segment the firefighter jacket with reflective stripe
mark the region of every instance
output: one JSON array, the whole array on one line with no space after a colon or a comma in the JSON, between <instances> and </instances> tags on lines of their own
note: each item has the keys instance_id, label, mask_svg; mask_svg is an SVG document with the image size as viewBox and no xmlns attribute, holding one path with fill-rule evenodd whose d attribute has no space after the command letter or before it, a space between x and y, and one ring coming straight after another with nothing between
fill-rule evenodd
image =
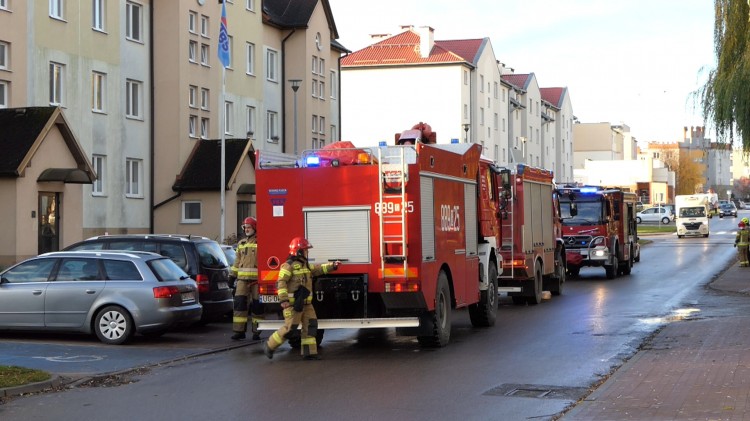
<instances>
[{"instance_id":1,"label":"firefighter jacket with reflective stripe","mask_svg":"<svg viewBox=\"0 0 750 421\"><path fill-rule=\"evenodd\" d=\"M735 244L738 246L749 246L750 244L750 230L746 228L744 229L739 229L736 235Z\"/></svg>"},{"instance_id":2,"label":"firefighter jacket with reflective stripe","mask_svg":"<svg viewBox=\"0 0 750 421\"><path fill-rule=\"evenodd\" d=\"M238 243L236 251L236 258L234 263L231 268L232 276L236 277L239 280L246 280L252 282L256 282L258 279L257 256L257 245L255 235L254 237L243 239Z\"/></svg>"},{"instance_id":3,"label":"firefighter jacket with reflective stripe","mask_svg":"<svg viewBox=\"0 0 750 421\"><path fill-rule=\"evenodd\" d=\"M294 294L301 285L306 288L312 293L305 299L305 303L312 303L313 277L328 273L333 270L333 263L328 263L320 265L313 265L303 260L296 259L294 260L285 262L280 269L277 283L278 295L281 302L287 301L294 305Z\"/></svg>"}]
</instances>

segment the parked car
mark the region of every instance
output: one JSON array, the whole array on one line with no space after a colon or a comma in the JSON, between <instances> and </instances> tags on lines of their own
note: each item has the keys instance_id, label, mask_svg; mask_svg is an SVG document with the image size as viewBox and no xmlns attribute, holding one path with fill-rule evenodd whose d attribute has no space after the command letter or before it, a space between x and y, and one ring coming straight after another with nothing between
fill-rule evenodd
<instances>
[{"instance_id":1,"label":"parked car","mask_svg":"<svg viewBox=\"0 0 750 421\"><path fill-rule=\"evenodd\" d=\"M170 258L192 278L197 282L200 302L203 307L202 322L218 321L233 309L233 295L229 280L229 266L226 256L217 242L206 237L185 235L151 234L124 234L122 235L108 235L93 237L66 247L65 250L133 250L154 252Z\"/></svg>"},{"instance_id":2,"label":"parked car","mask_svg":"<svg viewBox=\"0 0 750 421\"><path fill-rule=\"evenodd\" d=\"M743 210L747 208L746 203L743 201L739 200L738 202L737 200L737 205L738 209Z\"/></svg>"},{"instance_id":3,"label":"parked car","mask_svg":"<svg viewBox=\"0 0 750 421\"><path fill-rule=\"evenodd\" d=\"M667 224L674 220L675 217L674 214L670 214L668 208L664 207L651 207L637 213L636 220L638 224L645 222L660 222L663 224Z\"/></svg>"},{"instance_id":4,"label":"parked car","mask_svg":"<svg viewBox=\"0 0 750 421\"><path fill-rule=\"evenodd\" d=\"M221 248L224 253L230 268L233 264L236 259L236 253L235 246L223 244L222 243ZM232 288L233 296L236 289L236 282L237 281L233 282L233 278L229 278L231 290Z\"/></svg>"},{"instance_id":5,"label":"parked car","mask_svg":"<svg viewBox=\"0 0 750 421\"><path fill-rule=\"evenodd\" d=\"M51 252L26 260L11 267L0 274L0 329L13 330L71 331L95 334L101 342L108 344L121 344L127 342L136 332L148 336L159 336L175 326L194 323L200 319L202 311L197 294L197 284L171 260L154 253L138 252L107 252L78 251L74 252Z\"/></svg>"},{"instance_id":6,"label":"parked car","mask_svg":"<svg viewBox=\"0 0 750 421\"><path fill-rule=\"evenodd\" d=\"M725 216L730 216L737 217L737 209L733 202L725 202L720 204L719 211L719 215L722 219Z\"/></svg>"}]
</instances>

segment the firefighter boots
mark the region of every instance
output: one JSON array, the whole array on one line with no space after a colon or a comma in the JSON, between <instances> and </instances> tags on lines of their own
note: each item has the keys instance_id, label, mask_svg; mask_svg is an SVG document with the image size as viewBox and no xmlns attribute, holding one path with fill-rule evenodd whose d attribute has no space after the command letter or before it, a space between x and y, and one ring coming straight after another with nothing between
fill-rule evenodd
<instances>
[{"instance_id":1,"label":"firefighter boots","mask_svg":"<svg viewBox=\"0 0 750 421\"><path fill-rule=\"evenodd\" d=\"M243 332L235 332L235 334L231 336L231 339L234 340L243 340L246 338L246 334Z\"/></svg>"},{"instance_id":2,"label":"firefighter boots","mask_svg":"<svg viewBox=\"0 0 750 421\"><path fill-rule=\"evenodd\" d=\"M265 355L268 359L272 359L273 357L274 351L270 349L267 342L264 342L263 347L263 351Z\"/></svg>"}]
</instances>

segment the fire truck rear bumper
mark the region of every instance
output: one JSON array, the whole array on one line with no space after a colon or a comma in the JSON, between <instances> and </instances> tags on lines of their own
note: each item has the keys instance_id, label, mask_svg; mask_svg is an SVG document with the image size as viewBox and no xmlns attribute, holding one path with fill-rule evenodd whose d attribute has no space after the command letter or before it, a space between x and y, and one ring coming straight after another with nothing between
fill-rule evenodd
<instances>
[{"instance_id":1,"label":"fire truck rear bumper","mask_svg":"<svg viewBox=\"0 0 750 421\"><path fill-rule=\"evenodd\" d=\"M393 327L397 328L412 327L419 327L419 317L404 317L402 318L381 318L359 319L318 319L318 329L340 329L347 328L351 329L374 328L386 328ZM276 330L284 324L284 320L265 320L259 321L258 330Z\"/></svg>"}]
</instances>

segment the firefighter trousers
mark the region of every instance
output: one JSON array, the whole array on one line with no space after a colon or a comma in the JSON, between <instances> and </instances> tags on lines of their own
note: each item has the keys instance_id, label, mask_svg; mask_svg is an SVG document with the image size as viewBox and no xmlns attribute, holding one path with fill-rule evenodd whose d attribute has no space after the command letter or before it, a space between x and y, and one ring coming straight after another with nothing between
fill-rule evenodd
<instances>
[{"instance_id":1,"label":"firefighter trousers","mask_svg":"<svg viewBox=\"0 0 750 421\"><path fill-rule=\"evenodd\" d=\"M745 245L738 245L737 248L739 256L739 262L741 267L748 267L750 262L748 260L748 250L749 246Z\"/></svg>"},{"instance_id":2,"label":"firefighter trousers","mask_svg":"<svg viewBox=\"0 0 750 421\"><path fill-rule=\"evenodd\" d=\"M317 344L316 340L318 323L316 314L312 304L305 304L302 312L295 311L291 306L283 310L285 324L270 336L267 343L269 349L273 351L283 344L288 338L288 336L294 335L298 327L301 326L301 356L317 355Z\"/></svg>"},{"instance_id":3,"label":"firefighter trousers","mask_svg":"<svg viewBox=\"0 0 750 421\"><path fill-rule=\"evenodd\" d=\"M232 331L238 333L243 333L247 331L248 313L252 311L251 328L253 334L259 334L258 327L258 322L264 319L264 307L260 302L258 285L257 281L242 280L238 279L236 285L236 289L233 302L233 322Z\"/></svg>"}]
</instances>

